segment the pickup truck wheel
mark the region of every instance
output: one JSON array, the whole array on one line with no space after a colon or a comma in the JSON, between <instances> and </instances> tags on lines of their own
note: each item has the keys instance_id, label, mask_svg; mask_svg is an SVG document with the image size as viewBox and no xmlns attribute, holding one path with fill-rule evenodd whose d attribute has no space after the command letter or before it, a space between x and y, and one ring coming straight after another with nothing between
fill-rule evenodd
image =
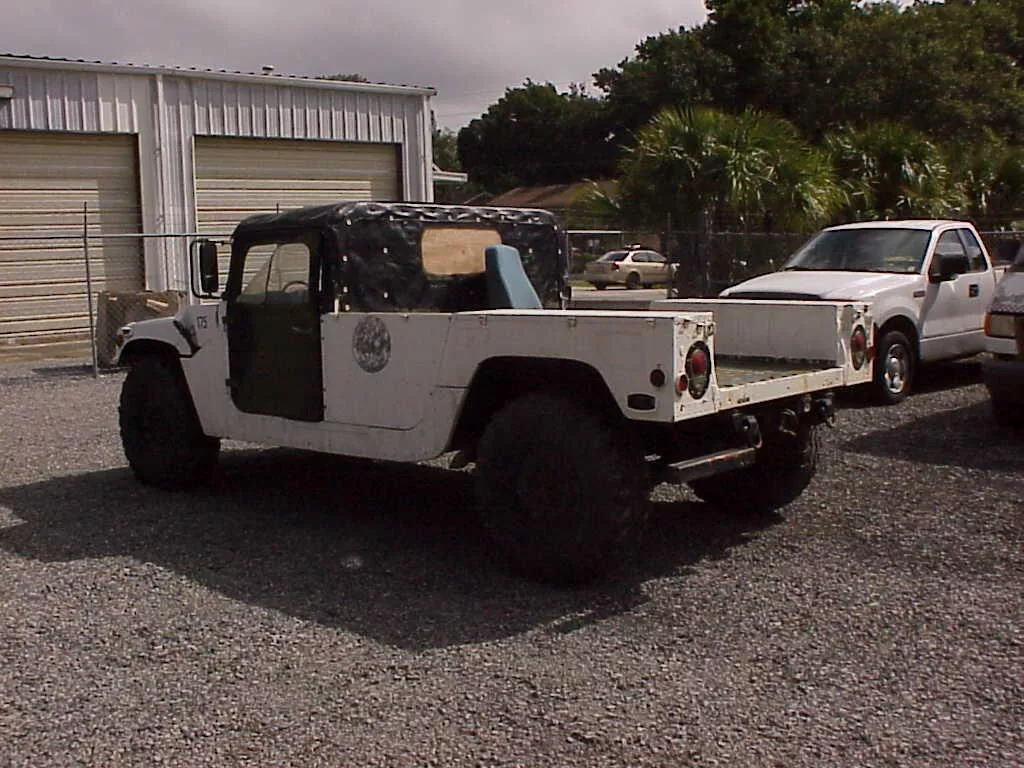
<instances>
[{"instance_id":1,"label":"pickup truck wheel","mask_svg":"<svg viewBox=\"0 0 1024 768\"><path fill-rule=\"evenodd\" d=\"M138 480L145 484L167 489L178 489L193 486L208 480L216 464L220 441L203 434L183 377L175 362L157 355L147 355L133 361L123 385L120 397L119 418L120 433L125 454L130 466Z\"/></svg>"},{"instance_id":2,"label":"pickup truck wheel","mask_svg":"<svg viewBox=\"0 0 1024 768\"><path fill-rule=\"evenodd\" d=\"M884 334L877 348L879 352L874 363L874 384L876 397L881 404L895 404L903 400L909 392L915 370L915 356L910 342L901 331L891 330Z\"/></svg>"},{"instance_id":3,"label":"pickup truck wheel","mask_svg":"<svg viewBox=\"0 0 1024 768\"><path fill-rule=\"evenodd\" d=\"M628 275L626 279L625 284L626 289L633 290L637 289L640 285L640 277L638 273L633 272Z\"/></svg>"},{"instance_id":4,"label":"pickup truck wheel","mask_svg":"<svg viewBox=\"0 0 1024 768\"><path fill-rule=\"evenodd\" d=\"M512 569L533 580L565 584L586 583L627 562L634 553L646 525L648 483L641 453L633 448L627 436L586 409L566 398L534 393L511 402L493 418L480 441L477 462L477 492L482 524Z\"/></svg>"},{"instance_id":5,"label":"pickup truck wheel","mask_svg":"<svg viewBox=\"0 0 1024 768\"><path fill-rule=\"evenodd\" d=\"M692 481L688 485L700 499L713 505L755 514L771 512L797 499L816 473L818 453L818 427L803 423L797 430L795 435L778 431L767 434L756 463L750 467Z\"/></svg>"}]
</instances>

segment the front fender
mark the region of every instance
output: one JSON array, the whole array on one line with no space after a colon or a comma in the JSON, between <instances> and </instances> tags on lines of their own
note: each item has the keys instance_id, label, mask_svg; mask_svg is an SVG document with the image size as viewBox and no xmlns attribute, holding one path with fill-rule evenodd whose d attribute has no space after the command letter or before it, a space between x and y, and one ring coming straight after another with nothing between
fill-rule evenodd
<instances>
[{"instance_id":1,"label":"front fender","mask_svg":"<svg viewBox=\"0 0 1024 768\"><path fill-rule=\"evenodd\" d=\"M871 312L875 327L881 328L894 318L901 317L908 319L913 323L918 339L921 335L921 327L920 306L914 304L912 300L901 295L882 295L873 300L871 304Z\"/></svg>"},{"instance_id":2,"label":"front fender","mask_svg":"<svg viewBox=\"0 0 1024 768\"><path fill-rule=\"evenodd\" d=\"M115 347L114 364L119 365L133 354L144 349L158 348L171 351L178 357L187 357L193 354L193 347L176 318L157 318L128 324L117 331L115 338Z\"/></svg>"}]
</instances>

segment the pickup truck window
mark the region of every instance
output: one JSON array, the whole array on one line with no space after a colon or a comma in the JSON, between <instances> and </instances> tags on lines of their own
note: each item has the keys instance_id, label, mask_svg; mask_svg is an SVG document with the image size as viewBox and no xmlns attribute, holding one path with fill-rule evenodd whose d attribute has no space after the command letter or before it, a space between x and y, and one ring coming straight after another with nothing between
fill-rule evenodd
<instances>
[{"instance_id":1,"label":"pickup truck window","mask_svg":"<svg viewBox=\"0 0 1024 768\"><path fill-rule=\"evenodd\" d=\"M970 230L962 227L959 231L960 235L964 242L971 267L971 271L985 271L988 266L984 256L982 247L974 233Z\"/></svg>"},{"instance_id":2,"label":"pickup truck window","mask_svg":"<svg viewBox=\"0 0 1024 768\"><path fill-rule=\"evenodd\" d=\"M897 228L889 229L873 229L828 230L821 232L799 249L784 266L786 270L852 271L904 273L910 274L919 273L931 234L925 230Z\"/></svg>"}]
</instances>

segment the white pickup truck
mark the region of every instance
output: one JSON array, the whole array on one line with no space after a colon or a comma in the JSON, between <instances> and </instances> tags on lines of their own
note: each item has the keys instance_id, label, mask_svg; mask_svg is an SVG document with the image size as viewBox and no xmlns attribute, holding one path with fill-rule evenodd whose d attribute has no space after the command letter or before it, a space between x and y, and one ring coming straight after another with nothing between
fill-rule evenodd
<instances>
[{"instance_id":1,"label":"white pickup truck","mask_svg":"<svg viewBox=\"0 0 1024 768\"><path fill-rule=\"evenodd\" d=\"M828 301L866 301L872 304L878 354L874 362L873 381L877 397L884 403L896 403L908 395L918 364L974 355L985 350L984 318L1003 268L994 266L977 231L970 223L950 220L907 220L857 223L823 229L792 255L781 271L756 277L727 289L719 295L732 298Z\"/></svg>"},{"instance_id":2,"label":"white pickup truck","mask_svg":"<svg viewBox=\"0 0 1024 768\"><path fill-rule=\"evenodd\" d=\"M121 329L116 340L120 362L130 366L120 400L120 430L126 457L139 481L161 487L182 487L204 480L215 468L220 438L391 461L421 461L451 452L453 465L475 464L481 519L499 550L518 571L543 580L580 581L595 575L628 553L643 527L652 482L689 483L698 496L721 507L777 509L797 497L816 472L816 429L834 416L833 389L869 381L872 321L866 305L854 302L778 303L735 301L676 302L652 312L567 311L566 256L553 216L543 211L366 202L331 205L248 218L233 233L227 287L220 293L216 244L202 241L194 254L194 294L217 301L187 305L176 317L137 322Z\"/></svg>"}]
</instances>

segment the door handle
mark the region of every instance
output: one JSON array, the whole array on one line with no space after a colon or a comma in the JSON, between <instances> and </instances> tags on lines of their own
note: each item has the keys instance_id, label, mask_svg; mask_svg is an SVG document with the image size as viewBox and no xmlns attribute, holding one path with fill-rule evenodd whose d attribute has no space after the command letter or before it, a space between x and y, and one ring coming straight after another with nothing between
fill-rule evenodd
<instances>
[{"instance_id":1,"label":"door handle","mask_svg":"<svg viewBox=\"0 0 1024 768\"><path fill-rule=\"evenodd\" d=\"M313 335L313 329L310 327L305 327L293 325L289 327L291 331L296 334L309 336Z\"/></svg>"}]
</instances>

